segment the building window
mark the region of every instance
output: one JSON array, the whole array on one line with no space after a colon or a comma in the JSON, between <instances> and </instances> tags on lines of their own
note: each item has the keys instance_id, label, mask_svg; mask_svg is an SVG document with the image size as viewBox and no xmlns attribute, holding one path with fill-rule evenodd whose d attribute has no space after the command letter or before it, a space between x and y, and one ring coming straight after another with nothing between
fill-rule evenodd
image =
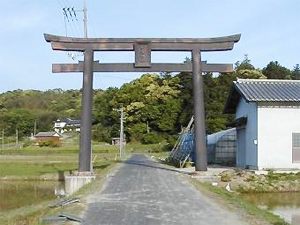
<instances>
[{"instance_id":1,"label":"building window","mask_svg":"<svg viewBox=\"0 0 300 225\"><path fill-rule=\"evenodd\" d=\"M300 163L300 133L293 133L292 136L292 162L295 163Z\"/></svg>"}]
</instances>

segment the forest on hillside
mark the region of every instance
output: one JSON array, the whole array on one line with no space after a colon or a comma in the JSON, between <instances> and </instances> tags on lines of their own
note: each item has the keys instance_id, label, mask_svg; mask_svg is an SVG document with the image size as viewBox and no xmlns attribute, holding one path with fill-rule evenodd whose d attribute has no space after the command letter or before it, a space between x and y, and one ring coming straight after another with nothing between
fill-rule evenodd
<instances>
[{"instance_id":1,"label":"forest on hillside","mask_svg":"<svg viewBox=\"0 0 300 225\"><path fill-rule=\"evenodd\" d=\"M158 74L144 74L140 78L125 84L119 88L109 88L105 90L94 90L93 119L93 140L111 142L111 137L119 137L120 116L116 109L123 107L125 115L125 132L127 141L138 141L144 143L155 143L165 139L170 141L176 138L181 129L187 125L193 113L193 106L191 73L181 73L175 74L162 73ZM20 138L30 136L33 132L35 123L38 131L53 131L53 122L58 119L69 118L80 119L81 103L81 90L67 90L55 89L45 91L29 90L15 90L0 94L0 131L4 131L5 136L14 136L17 128ZM250 79L291 79L300 80L300 69L299 64L295 65L293 70L289 70L274 60L262 69L254 68L246 54L244 60L235 64L234 72L215 76L210 73L204 74L204 89L206 124L207 134L226 129L226 124L232 122L234 115L226 115L222 113L233 81L239 78Z\"/></svg>"}]
</instances>

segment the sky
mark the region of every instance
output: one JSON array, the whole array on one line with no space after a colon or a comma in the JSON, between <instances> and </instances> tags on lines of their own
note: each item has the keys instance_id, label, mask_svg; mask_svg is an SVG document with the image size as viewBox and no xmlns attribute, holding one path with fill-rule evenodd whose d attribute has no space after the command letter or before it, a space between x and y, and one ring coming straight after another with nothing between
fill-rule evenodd
<instances>
[{"instance_id":1,"label":"sky","mask_svg":"<svg viewBox=\"0 0 300 225\"><path fill-rule=\"evenodd\" d=\"M292 69L296 64L300 64L300 0L159 0L86 0L88 17L88 37L109 38L207 38L241 34L241 38L231 51L202 53L202 60L206 60L210 63L233 63L244 60L245 53L256 68L263 69L270 61L277 61L283 66ZM83 0L0 0L0 93L18 89L27 90L45 90L59 88L64 90L73 89L80 89L82 85L82 73L68 73L52 74L52 63L75 63L84 58L77 53L74 61L67 52L53 51L49 43L44 40L43 33L63 36L84 37L83 14ZM119 87L141 76L141 73L94 73L94 89L106 89L110 87ZM134 62L134 52L97 52L94 59L103 62ZM170 52L155 53L152 56L152 62L166 62L170 63L183 62L186 57L190 57L190 53ZM65 17L63 8L74 8L76 15Z\"/></svg>"}]
</instances>

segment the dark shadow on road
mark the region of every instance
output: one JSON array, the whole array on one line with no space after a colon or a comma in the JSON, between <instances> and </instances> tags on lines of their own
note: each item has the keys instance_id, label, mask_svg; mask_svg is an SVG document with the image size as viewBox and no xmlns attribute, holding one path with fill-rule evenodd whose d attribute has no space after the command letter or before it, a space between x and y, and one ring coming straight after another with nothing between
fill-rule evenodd
<instances>
[{"instance_id":1,"label":"dark shadow on road","mask_svg":"<svg viewBox=\"0 0 300 225\"><path fill-rule=\"evenodd\" d=\"M158 169L170 171L185 174L191 174L188 172L180 171L175 169L169 168L165 167L167 166L159 165L158 162L147 160L141 160L129 159L124 162L124 163L130 165L140 166L147 167L155 169ZM141 157L139 156L145 157L147 156L137 155L135 156ZM134 155L133 157L135 157Z\"/></svg>"}]
</instances>

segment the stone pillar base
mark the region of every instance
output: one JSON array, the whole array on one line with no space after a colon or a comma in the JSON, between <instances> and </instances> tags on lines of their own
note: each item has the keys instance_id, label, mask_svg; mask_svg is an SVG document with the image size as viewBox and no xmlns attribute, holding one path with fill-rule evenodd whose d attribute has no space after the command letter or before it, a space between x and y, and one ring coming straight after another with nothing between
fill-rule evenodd
<instances>
[{"instance_id":1,"label":"stone pillar base","mask_svg":"<svg viewBox=\"0 0 300 225\"><path fill-rule=\"evenodd\" d=\"M67 196L69 196L76 192L82 187L87 184L92 182L97 177L90 172L75 172L74 174L65 176L65 191Z\"/></svg>"}]
</instances>

